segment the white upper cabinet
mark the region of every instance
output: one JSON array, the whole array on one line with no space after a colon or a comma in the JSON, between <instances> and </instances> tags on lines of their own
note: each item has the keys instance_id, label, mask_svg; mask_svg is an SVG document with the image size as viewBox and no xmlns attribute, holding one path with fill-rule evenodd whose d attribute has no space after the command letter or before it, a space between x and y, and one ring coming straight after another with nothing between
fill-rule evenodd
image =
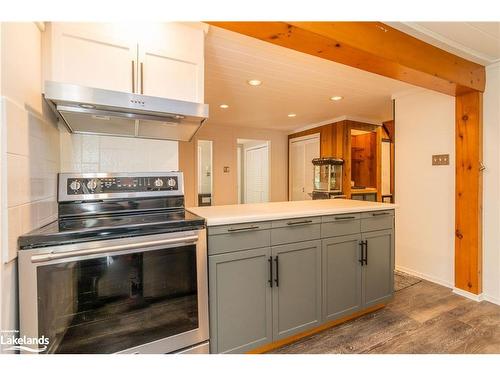
<instances>
[{"instance_id":1,"label":"white upper cabinet","mask_svg":"<svg viewBox=\"0 0 500 375\"><path fill-rule=\"evenodd\" d=\"M150 28L138 43L139 61L139 92L146 95L166 97L190 101L203 102L204 98L204 31L199 27L175 23L164 23L150 26Z\"/></svg>"},{"instance_id":2,"label":"white upper cabinet","mask_svg":"<svg viewBox=\"0 0 500 375\"><path fill-rule=\"evenodd\" d=\"M203 102L204 80L204 28L201 24L165 23L160 24L150 23L48 23L44 37L45 80L50 80L118 91L131 92L197 102Z\"/></svg>"}]
</instances>

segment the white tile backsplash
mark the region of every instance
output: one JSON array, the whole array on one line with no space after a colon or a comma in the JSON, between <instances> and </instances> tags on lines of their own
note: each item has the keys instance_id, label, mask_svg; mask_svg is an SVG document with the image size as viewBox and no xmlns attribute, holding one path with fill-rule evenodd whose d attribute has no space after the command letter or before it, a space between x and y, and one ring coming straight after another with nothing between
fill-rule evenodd
<instances>
[{"instance_id":1,"label":"white tile backsplash","mask_svg":"<svg viewBox=\"0 0 500 375\"><path fill-rule=\"evenodd\" d=\"M0 125L5 129L7 141L5 157L7 161L5 174L7 182L7 199L3 208L7 216L7 229L8 245L2 256L3 262L9 262L17 257L17 238L21 235L57 219L57 175L60 163L60 140L59 131L51 116L43 118L42 114L33 112L31 108L24 108L3 96L1 103L4 114Z\"/></svg>"},{"instance_id":2,"label":"white tile backsplash","mask_svg":"<svg viewBox=\"0 0 500 375\"><path fill-rule=\"evenodd\" d=\"M165 171L178 170L178 142L172 141L92 135L71 134L66 131L62 131L60 136L61 158L61 172L74 173L97 172L132 172Z\"/></svg>"},{"instance_id":3,"label":"white tile backsplash","mask_svg":"<svg viewBox=\"0 0 500 375\"><path fill-rule=\"evenodd\" d=\"M12 154L25 155L29 155L29 130L27 118L27 112L16 104L8 100L4 100L5 108L5 120L7 124L10 124L10 131L7 131L7 152Z\"/></svg>"},{"instance_id":4,"label":"white tile backsplash","mask_svg":"<svg viewBox=\"0 0 500 375\"><path fill-rule=\"evenodd\" d=\"M29 156L13 154L7 154L7 207L11 208L12 207L28 203L30 199L30 161Z\"/></svg>"}]
</instances>

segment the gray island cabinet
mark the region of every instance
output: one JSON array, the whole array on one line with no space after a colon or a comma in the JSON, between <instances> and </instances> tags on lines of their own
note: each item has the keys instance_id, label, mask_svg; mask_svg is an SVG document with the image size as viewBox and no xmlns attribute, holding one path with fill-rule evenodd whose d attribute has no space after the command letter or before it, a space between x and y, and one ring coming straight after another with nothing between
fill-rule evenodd
<instances>
[{"instance_id":1,"label":"gray island cabinet","mask_svg":"<svg viewBox=\"0 0 500 375\"><path fill-rule=\"evenodd\" d=\"M211 353L243 353L320 326L390 300L393 294L394 246L394 208L341 214L323 215L286 219L246 222L218 225L208 225L209 300L210 304L210 339Z\"/></svg>"}]
</instances>

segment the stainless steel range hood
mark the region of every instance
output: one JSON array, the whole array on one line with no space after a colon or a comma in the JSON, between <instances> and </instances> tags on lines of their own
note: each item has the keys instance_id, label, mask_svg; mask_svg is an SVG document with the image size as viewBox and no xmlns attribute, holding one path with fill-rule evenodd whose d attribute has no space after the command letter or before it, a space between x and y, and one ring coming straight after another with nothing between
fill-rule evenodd
<instances>
[{"instance_id":1,"label":"stainless steel range hood","mask_svg":"<svg viewBox=\"0 0 500 375\"><path fill-rule=\"evenodd\" d=\"M72 133L91 134L158 139L189 141L208 117L208 105L190 102L123 92L92 88L76 85L45 81L44 97Z\"/></svg>"}]
</instances>

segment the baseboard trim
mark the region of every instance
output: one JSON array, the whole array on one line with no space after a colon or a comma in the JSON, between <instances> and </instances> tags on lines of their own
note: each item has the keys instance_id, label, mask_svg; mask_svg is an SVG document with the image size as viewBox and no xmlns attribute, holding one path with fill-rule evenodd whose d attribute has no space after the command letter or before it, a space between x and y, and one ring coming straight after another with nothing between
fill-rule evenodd
<instances>
[{"instance_id":1,"label":"baseboard trim","mask_svg":"<svg viewBox=\"0 0 500 375\"><path fill-rule=\"evenodd\" d=\"M483 293L483 300L486 301L493 303L493 304L500 305L500 298L494 297Z\"/></svg>"},{"instance_id":2,"label":"baseboard trim","mask_svg":"<svg viewBox=\"0 0 500 375\"><path fill-rule=\"evenodd\" d=\"M500 298L495 297L484 293L478 295L456 288L455 288L453 284L445 281L411 269L407 268L403 266L395 266L396 271L397 270L411 275L446 287L452 289L452 292L458 295L468 298L477 302L483 301L487 301L496 305L500 305Z\"/></svg>"},{"instance_id":3,"label":"baseboard trim","mask_svg":"<svg viewBox=\"0 0 500 375\"><path fill-rule=\"evenodd\" d=\"M434 277L424 273L419 272L403 266L397 266L396 264L395 269L397 270L425 280L444 286L448 288L453 289L455 286L451 283L447 281L437 278Z\"/></svg>"},{"instance_id":4,"label":"baseboard trim","mask_svg":"<svg viewBox=\"0 0 500 375\"><path fill-rule=\"evenodd\" d=\"M332 327L339 325L345 322L378 310L384 308L386 305L386 303L380 303L342 318L337 319L323 324L317 327L303 332L262 346L246 352L246 354L262 354L281 347L299 340L305 337L307 337L325 330Z\"/></svg>"},{"instance_id":5,"label":"baseboard trim","mask_svg":"<svg viewBox=\"0 0 500 375\"><path fill-rule=\"evenodd\" d=\"M476 302L480 302L483 301L483 294L476 294L468 292L458 288L454 288L453 287L452 292L456 294L472 300Z\"/></svg>"}]
</instances>

